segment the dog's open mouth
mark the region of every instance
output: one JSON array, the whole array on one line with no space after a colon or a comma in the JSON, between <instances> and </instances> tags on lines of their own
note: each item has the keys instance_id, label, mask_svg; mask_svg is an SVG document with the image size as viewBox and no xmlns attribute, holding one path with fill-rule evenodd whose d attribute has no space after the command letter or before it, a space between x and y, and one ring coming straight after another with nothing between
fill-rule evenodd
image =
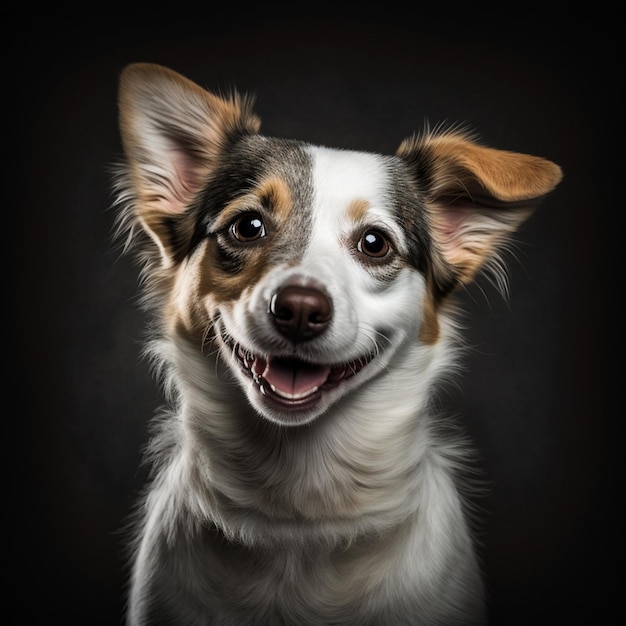
<instances>
[{"instance_id":1,"label":"dog's open mouth","mask_svg":"<svg viewBox=\"0 0 626 626\"><path fill-rule=\"evenodd\" d=\"M280 409L293 410L303 410L316 403L322 392L333 388L356 375L374 358L373 353L345 363L332 365L311 363L295 357L279 357L268 355L263 356L251 353L238 343L228 342L242 369L255 383L260 394Z\"/></svg>"}]
</instances>

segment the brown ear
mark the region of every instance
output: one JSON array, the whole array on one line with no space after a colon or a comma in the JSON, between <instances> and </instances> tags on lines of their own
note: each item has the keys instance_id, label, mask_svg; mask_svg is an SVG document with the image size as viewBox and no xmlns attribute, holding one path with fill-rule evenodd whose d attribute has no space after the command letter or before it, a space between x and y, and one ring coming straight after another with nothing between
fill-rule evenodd
<instances>
[{"instance_id":1,"label":"brown ear","mask_svg":"<svg viewBox=\"0 0 626 626\"><path fill-rule=\"evenodd\" d=\"M438 134L429 134L404 140L396 154L408 163L424 196L435 245L439 255L434 268L436 290L442 295L459 285L471 282L482 267L490 267L500 288L505 288L506 278L498 252L510 241L511 236L529 216L542 198L556 187L562 177L561 169L555 164L542 158L482 146L463 133L451 131Z\"/></svg>"},{"instance_id":2,"label":"brown ear","mask_svg":"<svg viewBox=\"0 0 626 626\"><path fill-rule=\"evenodd\" d=\"M163 261L167 266L172 254L167 225L170 218L182 215L217 163L223 151L238 135L257 133L261 121L251 112L252 102L235 94L227 98L218 97L171 70L154 64L137 63L127 66L121 74L119 90L119 122L126 163L120 185L121 195L134 213L132 220L138 220L159 247Z\"/></svg>"}]
</instances>

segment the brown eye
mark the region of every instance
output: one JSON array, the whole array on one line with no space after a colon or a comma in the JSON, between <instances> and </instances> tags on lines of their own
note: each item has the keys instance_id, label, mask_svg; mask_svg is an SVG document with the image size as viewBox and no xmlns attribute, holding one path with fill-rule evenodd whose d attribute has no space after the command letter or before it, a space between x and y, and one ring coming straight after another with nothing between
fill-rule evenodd
<instances>
[{"instance_id":1,"label":"brown eye","mask_svg":"<svg viewBox=\"0 0 626 626\"><path fill-rule=\"evenodd\" d=\"M357 244L358 251L370 257L381 258L387 254L390 248L389 243L385 236L378 231L372 230L365 232Z\"/></svg>"},{"instance_id":2,"label":"brown eye","mask_svg":"<svg viewBox=\"0 0 626 626\"><path fill-rule=\"evenodd\" d=\"M253 242L266 236L266 231L264 222L257 213L247 213L236 219L230 227L230 231L234 238L242 242Z\"/></svg>"}]
</instances>

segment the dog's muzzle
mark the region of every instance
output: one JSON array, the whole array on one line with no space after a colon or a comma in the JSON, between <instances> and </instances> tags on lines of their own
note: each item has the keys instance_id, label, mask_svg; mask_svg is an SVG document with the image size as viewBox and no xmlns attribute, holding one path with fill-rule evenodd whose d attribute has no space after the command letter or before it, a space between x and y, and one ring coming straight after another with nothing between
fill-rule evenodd
<instances>
[{"instance_id":1,"label":"dog's muzzle","mask_svg":"<svg viewBox=\"0 0 626 626\"><path fill-rule=\"evenodd\" d=\"M312 281L296 280L281 284L269 299L266 311L268 324L262 334L266 337L261 342L268 346L267 351L253 350L223 332L222 337L243 373L255 384L246 389L252 402L268 418L283 424L303 423L318 415L329 402L341 395L338 388L352 379L374 358L375 353L368 353L346 362L320 361L309 356L312 344L328 333L333 321L334 310L331 298L322 286ZM278 341L283 344L283 348L276 348Z\"/></svg>"}]
</instances>

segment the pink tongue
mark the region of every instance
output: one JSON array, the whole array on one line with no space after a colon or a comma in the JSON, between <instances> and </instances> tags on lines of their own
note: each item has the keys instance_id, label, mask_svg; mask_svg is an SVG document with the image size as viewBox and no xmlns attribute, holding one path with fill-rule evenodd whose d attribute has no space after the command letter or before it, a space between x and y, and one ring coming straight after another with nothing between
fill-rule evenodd
<instances>
[{"instance_id":1,"label":"pink tongue","mask_svg":"<svg viewBox=\"0 0 626 626\"><path fill-rule=\"evenodd\" d=\"M272 358L268 360L265 370L261 376L276 389L283 393L293 395L301 395L311 391L325 383L330 373L330 367L326 366L318 366L306 363L297 359L279 358Z\"/></svg>"}]
</instances>

